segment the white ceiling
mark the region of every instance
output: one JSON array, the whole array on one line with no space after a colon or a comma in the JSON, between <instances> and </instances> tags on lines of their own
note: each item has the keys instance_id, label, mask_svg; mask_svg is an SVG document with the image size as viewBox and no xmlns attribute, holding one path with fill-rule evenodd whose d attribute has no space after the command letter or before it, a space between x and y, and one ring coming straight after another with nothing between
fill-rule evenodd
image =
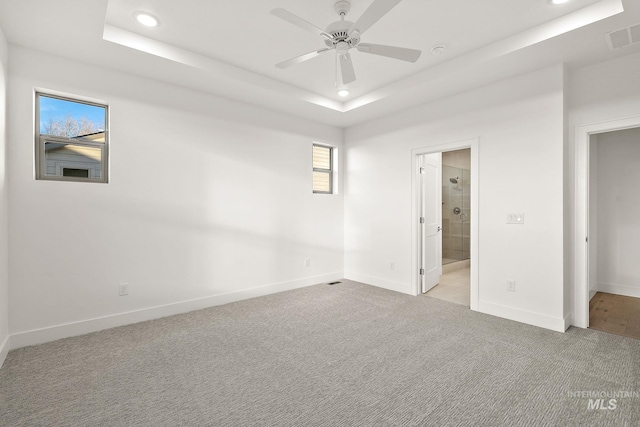
<instances>
[{"instance_id":1,"label":"white ceiling","mask_svg":"<svg viewBox=\"0 0 640 427\"><path fill-rule=\"evenodd\" d=\"M494 81L562 62L569 67L577 67L640 51L640 43L611 52L605 42L604 33L640 23L640 6L636 0L574 0L562 5L552 5L549 0L448 0L444 1L404 0L361 36L362 42L399 46L422 50L421 58L414 64L351 50L357 81L349 85L350 94L345 100L336 95L334 58L327 54L283 70L273 65L301 54L325 47L323 39L270 14L271 9L281 7L322 28L339 19L334 10L334 0L0 0L0 24L9 42L250 103L264 106L324 123L345 127ZM160 25L155 28L143 28L133 19L136 11L149 11L160 19ZM346 19L354 22L374 0L352 0L352 8ZM431 49L437 45L447 46L444 55L431 55Z\"/></svg>"}]
</instances>

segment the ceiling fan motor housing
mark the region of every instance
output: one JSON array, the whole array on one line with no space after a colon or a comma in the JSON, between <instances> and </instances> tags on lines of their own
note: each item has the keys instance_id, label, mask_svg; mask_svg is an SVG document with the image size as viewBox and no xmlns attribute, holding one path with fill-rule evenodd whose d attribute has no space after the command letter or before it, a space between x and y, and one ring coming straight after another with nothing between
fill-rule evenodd
<instances>
[{"instance_id":1,"label":"ceiling fan motor housing","mask_svg":"<svg viewBox=\"0 0 640 427\"><path fill-rule=\"evenodd\" d=\"M347 21L336 21L331 24L327 27L325 31L332 36L332 40L326 39L324 40L326 45L331 48L335 47L342 42L347 43L348 48L356 47L360 40L360 37L349 37L348 31L354 23Z\"/></svg>"}]
</instances>

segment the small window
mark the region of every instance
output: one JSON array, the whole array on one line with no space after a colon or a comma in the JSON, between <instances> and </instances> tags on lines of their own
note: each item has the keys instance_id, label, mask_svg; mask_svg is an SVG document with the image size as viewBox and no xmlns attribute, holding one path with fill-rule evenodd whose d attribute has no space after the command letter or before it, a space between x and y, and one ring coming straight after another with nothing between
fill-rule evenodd
<instances>
[{"instance_id":1,"label":"small window","mask_svg":"<svg viewBox=\"0 0 640 427\"><path fill-rule=\"evenodd\" d=\"M36 179L47 180L93 182L108 183L107 171L108 147L108 107L105 105L40 93L36 93L36 159Z\"/></svg>"},{"instance_id":2,"label":"small window","mask_svg":"<svg viewBox=\"0 0 640 427\"><path fill-rule=\"evenodd\" d=\"M332 194L333 192L333 148L326 146L313 144L313 193Z\"/></svg>"}]
</instances>

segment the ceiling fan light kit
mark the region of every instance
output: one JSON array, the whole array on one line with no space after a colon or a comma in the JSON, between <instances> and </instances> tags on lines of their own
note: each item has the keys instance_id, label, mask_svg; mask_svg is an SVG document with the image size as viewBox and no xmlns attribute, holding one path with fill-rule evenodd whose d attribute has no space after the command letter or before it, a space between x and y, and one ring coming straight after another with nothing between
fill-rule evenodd
<instances>
[{"instance_id":1,"label":"ceiling fan light kit","mask_svg":"<svg viewBox=\"0 0 640 427\"><path fill-rule=\"evenodd\" d=\"M350 1L340 0L334 4L334 10L340 16L340 20L329 24L324 30L293 14L281 8L271 10L272 14L298 27L322 37L327 48L316 50L276 64L277 68L285 68L311 59L333 50L336 52L336 65L340 71L342 85L346 85L356 80L355 72L349 50L355 48L360 52L382 56L414 63L418 60L421 54L420 50L391 46L364 43L360 43L360 36L402 0L374 0L358 20L354 23L344 19L349 12L351 7ZM336 86L341 86L338 82L336 77Z\"/></svg>"}]
</instances>

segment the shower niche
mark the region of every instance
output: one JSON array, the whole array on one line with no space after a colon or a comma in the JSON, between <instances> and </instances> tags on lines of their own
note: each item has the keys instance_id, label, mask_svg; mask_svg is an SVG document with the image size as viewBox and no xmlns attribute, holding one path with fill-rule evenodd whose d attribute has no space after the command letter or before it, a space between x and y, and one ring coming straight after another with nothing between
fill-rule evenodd
<instances>
[{"instance_id":1,"label":"shower niche","mask_svg":"<svg viewBox=\"0 0 640 427\"><path fill-rule=\"evenodd\" d=\"M470 259L470 180L471 176L470 169L470 149L443 152L442 163L442 261L443 265Z\"/></svg>"}]
</instances>

